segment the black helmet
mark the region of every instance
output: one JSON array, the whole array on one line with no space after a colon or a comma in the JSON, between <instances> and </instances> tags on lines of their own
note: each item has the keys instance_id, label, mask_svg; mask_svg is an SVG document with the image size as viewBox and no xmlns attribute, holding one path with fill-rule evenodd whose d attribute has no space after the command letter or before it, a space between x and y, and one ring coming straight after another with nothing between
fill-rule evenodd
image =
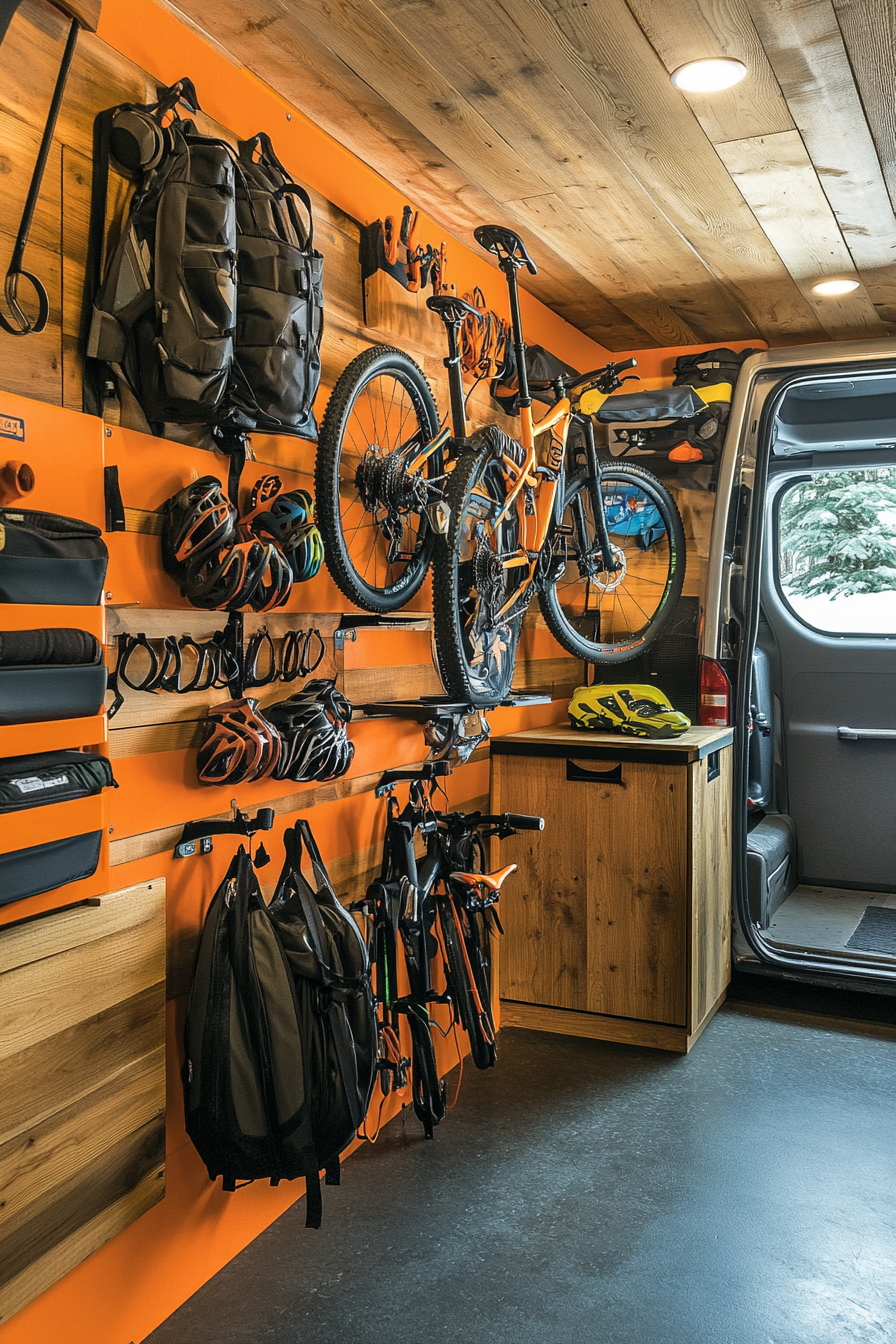
<instances>
[{"instance_id":1,"label":"black helmet","mask_svg":"<svg viewBox=\"0 0 896 1344\"><path fill-rule=\"evenodd\" d=\"M276 552L272 546L257 541L237 542L204 562L188 566L181 582L181 590L194 606L209 610L235 610L250 603L260 586Z\"/></svg>"},{"instance_id":2,"label":"black helmet","mask_svg":"<svg viewBox=\"0 0 896 1344\"><path fill-rule=\"evenodd\" d=\"M354 745L348 737L345 725L351 720L352 708L347 699L336 689L335 680L315 679L306 683L302 691L282 702L267 707L266 714L280 734L283 744L282 754L275 772L275 779L287 778L300 782L332 780L347 772L354 755Z\"/></svg>"},{"instance_id":3,"label":"black helmet","mask_svg":"<svg viewBox=\"0 0 896 1344\"><path fill-rule=\"evenodd\" d=\"M227 498L218 479L212 476L205 476L193 482L168 499L163 506L165 518L162 536L162 561L165 571L182 584L188 567L194 567L216 557L236 539L237 513Z\"/></svg>"}]
</instances>

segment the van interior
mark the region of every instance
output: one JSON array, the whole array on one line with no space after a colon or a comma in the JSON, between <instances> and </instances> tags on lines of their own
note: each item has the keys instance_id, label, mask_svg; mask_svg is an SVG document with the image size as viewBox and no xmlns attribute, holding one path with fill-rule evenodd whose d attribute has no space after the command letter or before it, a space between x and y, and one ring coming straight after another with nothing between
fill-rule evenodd
<instances>
[{"instance_id":1,"label":"van interior","mask_svg":"<svg viewBox=\"0 0 896 1344\"><path fill-rule=\"evenodd\" d=\"M791 381L778 405L772 428L764 509L759 622L752 663L747 793L747 896L752 930L775 959L813 953L867 977L896 969L896 427L896 372L807 376Z\"/></svg>"}]
</instances>

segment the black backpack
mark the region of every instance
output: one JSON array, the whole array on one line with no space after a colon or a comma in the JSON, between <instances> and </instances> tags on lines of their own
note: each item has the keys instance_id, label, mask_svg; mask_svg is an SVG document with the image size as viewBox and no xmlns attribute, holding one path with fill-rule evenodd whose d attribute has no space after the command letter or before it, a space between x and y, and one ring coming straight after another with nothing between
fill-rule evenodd
<instances>
[{"instance_id":1,"label":"black backpack","mask_svg":"<svg viewBox=\"0 0 896 1344\"><path fill-rule=\"evenodd\" d=\"M724 347L677 357L674 367L674 386L687 385L698 389L723 383L735 385L742 365L749 356L760 352L758 348L749 348L737 353Z\"/></svg>"},{"instance_id":2,"label":"black backpack","mask_svg":"<svg viewBox=\"0 0 896 1344\"><path fill-rule=\"evenodd\" d=\"M290 968L265 905L249 855L241 846L210 906L204 923L190 996L185 1031L185 1060L182 1074L187 1132L205 1163L211 1180L222 1177L224 1190L233 1191L240 1182L266 1178L275 1184L304 1175L307 1183L307 1225L318 1227L321 1221L320 1168L314 1147L304 1040Z\"/></svg>"},{"instance_id":3,"label":"black backpack","mask_svg":"<svg viewBox=\"0 0 896 1344\"><path fill-rule=\"evenodd\" d=\"M267 135L261 132L239 146L236 205L238 259L237 272L237 320L230 398L237 411L259 432L316 438L317 427L312 408L322 371L319 350L323 327L323 258L313 247L313 215L309 194L291 178L278 159ZM304 224L299 204L304 207L308 222Z\"/></svg>"},{"instance_id":4,"label":"black backpack","mask_svg":"<svg viewBox=\"0 0 896 1344\"><path fill-rule=\"evenodd\" d=\"M377 1072L376 1018L367 946L354 920L335 896L308 822L301 818L285 833L286 859L268 913L277 931L293 975L305 1058L313 1145L329 1185L339 1183L339 1155L353 1139L366 1114ZM314 881L312 886L301 871L303 845L310 861Z\"/></svg>"},{"instance_id":5,"label":"black backpack","mask_svg":"<svg viewBox=\"0 0 896 1344\"><path fill-rule=\"evenodd\" d=\"M166 125L166 113L200 109L191 82L185 79L162 91L155 105L123 105L102 112L96 120L89 266L95 289L87 348L84 410L101 415L111 375L133 395L153 432L161 433L165 423L208 425L235 436L255 430L315 437L312 407L320 376L319 346L322 329L322 258L312 247L312 225L303 226L295 200L311 214L309 195L288 177L263 133L241 145L239 156L225 141L199 134L193 121L176 116ZM110 158L133 178L137 187L117 243L103 269L102 259Z\"/></svg>"}]
</instances>

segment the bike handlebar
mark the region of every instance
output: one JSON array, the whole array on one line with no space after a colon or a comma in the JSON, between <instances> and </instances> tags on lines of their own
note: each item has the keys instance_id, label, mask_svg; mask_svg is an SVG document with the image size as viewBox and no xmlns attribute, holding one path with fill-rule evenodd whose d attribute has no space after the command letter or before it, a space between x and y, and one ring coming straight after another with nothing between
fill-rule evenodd
<instances>
[{"instance_id":1,"label":"bike handlebar","mask_svg":"<svg viewBox=\"0 0 896 1344\"><path fill-rule=\"evenodd\" d=\"M375 791L377 796L381 796L396 784L402 782L428 782L434 779L451 773L451 764L446 761L436 761L425 763L418 767L406 769L397 768L388 770L383 774Z\"/></svg>"},{"instance_id":2,"label":"bike handlebar","mask_svg":"<svg viewBox=\"0 0 896 1344\"><path fill-rule=\"evenodd\" d=\"M631 358L617 364L612 362L601 368L590 371L578 377L572 382L567 385L567 390L572 392L591 382L600 381L615 382L619 374L625 370L637 367L637 359Z\"/></svg>"},{"instance_id":3,"label":"bike handlebar","mask_svg":"<svg viewBox=\"0 0 896 1344\"><path fill-rule=\"evenodd\" d=\"M543 817L534 815L507 813L500 817L500 821L516 830L524 830L543 831L545 824Z\"/></svg>"},{"instance_id":4,"label":"bike handlebar","mask_svg":"<svg viewBox=\"0 0 896 1344\"><path fill-rule=\"evenodd\" d=\"M533 815L509 813L499 814L476 814L452 813L448 817L468 820L470 830L485 827L492 827L501 830L520 830L543 831L545 823L543 817Z\"/></svg>"}]
</instances>

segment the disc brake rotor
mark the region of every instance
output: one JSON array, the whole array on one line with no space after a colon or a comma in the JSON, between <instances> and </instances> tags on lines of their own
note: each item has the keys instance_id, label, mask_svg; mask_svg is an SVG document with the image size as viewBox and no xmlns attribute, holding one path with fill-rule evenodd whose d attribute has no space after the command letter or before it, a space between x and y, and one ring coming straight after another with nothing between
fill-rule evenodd
<instances>
[{"instance_id":1,"label":"disc brake rotor","mask_svg":"<svg viewBox=\"0 0 896 1344\"><path fill-rule=\"evenodd\" d=\"M604 573L603 578L598 574L591 576L591 582L600 592L609 593L615 592L625 579L626 573L626 556L623 549L611 543L611 550L615 561L618 566L615 572L608 574Z\"/></svg>"}]
</instances>

